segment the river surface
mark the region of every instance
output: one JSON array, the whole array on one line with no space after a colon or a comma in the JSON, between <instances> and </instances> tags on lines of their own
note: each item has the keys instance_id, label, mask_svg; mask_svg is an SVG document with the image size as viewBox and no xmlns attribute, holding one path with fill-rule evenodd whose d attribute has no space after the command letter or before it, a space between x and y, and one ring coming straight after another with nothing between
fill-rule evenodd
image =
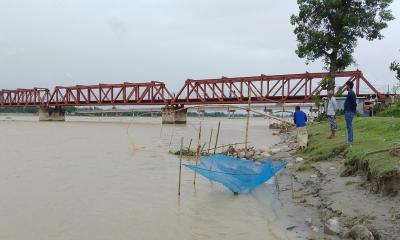
<instances>
[{"instance_id":1,"label":"river surface","mask_svg":"<svg viewBox=\"0 0 400 240\"><path fill-rule=\"evenodd\" d=\"M274 184L267 183L257 188L250 194L234 195L218 183L212 183L198 175L195 188L193 184L193 172L183 167L181 198L177 197L179 158L168 153L169 149L179 149L180 136L184 136L185 148L193 138L192 146L196 145L200 118L188 118L187 125L160 125L161 118L119 118L69 117L66 122L39 122L36 117L20 117L0 116L0 239L38 239L45 240L64 239L68 240L93 239L160 239L167 240L210 239L224 240L249 239L253 240L290 239L279 217L280 203L276 200ZM243 142L245 125L245 119L223 119L207 118L202 120L202 143L208 142L211 128L215 131L221 119L221 127L219 145L224 143ZM256 146L265 145L270 146L279 140L267 127L268 121L264 119L251 119L249 137L250 144Z\"/></svg>"}]
</instances>

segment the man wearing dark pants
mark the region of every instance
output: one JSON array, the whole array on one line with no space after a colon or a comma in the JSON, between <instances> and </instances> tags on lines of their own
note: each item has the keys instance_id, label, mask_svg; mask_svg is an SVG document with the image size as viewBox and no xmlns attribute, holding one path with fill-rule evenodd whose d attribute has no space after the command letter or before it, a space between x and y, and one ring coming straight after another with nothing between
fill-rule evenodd
<instances>
[{"instance_id":1,"label":"man wearing dark pants","mask_svg":"<svg viewBox=\"0 0 400 240\"><path fill-rule=\"evenodd\" d=\"M346 82L346 86L348 93L344 105L345 118L347 130L348 140L348 144L351 145L353 144L353 127L352 122L354 117L356 113L357 104L356 100L356 96L353 90L353 82L349 81Z\"/></svg>"}]
</instances>

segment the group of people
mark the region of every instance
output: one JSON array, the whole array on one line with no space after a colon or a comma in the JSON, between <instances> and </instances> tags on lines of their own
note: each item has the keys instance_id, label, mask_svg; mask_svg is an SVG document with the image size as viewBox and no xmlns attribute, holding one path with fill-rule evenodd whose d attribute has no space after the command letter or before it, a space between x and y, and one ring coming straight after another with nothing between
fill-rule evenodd
<instances>
[{"instance_id":1,"label":"group of people","mask_svg":"<svg viewBox=\"0 0 400 240\"><path fill-rule=\"evenodd\" d=\"M346 88L348 92L344 105L344 115L346 124L347 132L347 143L351 146L354 141L354 134L352 121L356 114L357 108L356 94L354 93L353 88L354 85L352 81L346 81ZM295 124L297 129L297 141L300 148L307 148L308 136L306 128L308 119L306 114L301 110L299 106L296 106L293 118ZM328 90L328 101L326 113L328 118L328 121L330 126L331 134L329 138L335 138L337 129L336 113L338 109L338 105L333 90Z\"/></svg>"}]
</instances>

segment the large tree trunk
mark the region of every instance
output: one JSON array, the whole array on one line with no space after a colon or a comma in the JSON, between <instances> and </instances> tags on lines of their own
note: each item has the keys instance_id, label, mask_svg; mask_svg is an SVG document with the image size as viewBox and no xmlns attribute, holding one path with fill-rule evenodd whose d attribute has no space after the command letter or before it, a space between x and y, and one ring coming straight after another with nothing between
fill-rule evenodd
<instances>
[{"instance_id":1,"label":"large tree trunk","mask_svg":"<svg viewBox=\"0 0 400 240\"><path fill-rule=\"evenodd\" d=\"M330 57L329 75L329 79L328 81L327 88L328 92L330 90L334 91L335 89L335 77L337 70L337 53L333 52Z\"/></svg>"}]
</instances>

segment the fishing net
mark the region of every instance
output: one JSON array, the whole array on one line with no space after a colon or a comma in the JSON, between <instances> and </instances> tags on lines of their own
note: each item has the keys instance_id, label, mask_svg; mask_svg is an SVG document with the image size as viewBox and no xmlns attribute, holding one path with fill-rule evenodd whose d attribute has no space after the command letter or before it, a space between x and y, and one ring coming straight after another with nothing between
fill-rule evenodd
<instances>
[{"instance_id":1,"label":"fishing net","mask_svg":"<svg viewBox=\"0 0 400 240\"><path fill-rule=\"evenodd\" d=\"M266 161L262 163L250 160L245 160L220 154L216 155L206 156L201 157L197 166L192 164L183 164L187 167L207 178L214 181L221 183L233 192L242 193L250 192L257 186L265 182L280 170L286 167L286 163L278 162L272 162L270 157Z\"/></svg>"}]
</instances>

